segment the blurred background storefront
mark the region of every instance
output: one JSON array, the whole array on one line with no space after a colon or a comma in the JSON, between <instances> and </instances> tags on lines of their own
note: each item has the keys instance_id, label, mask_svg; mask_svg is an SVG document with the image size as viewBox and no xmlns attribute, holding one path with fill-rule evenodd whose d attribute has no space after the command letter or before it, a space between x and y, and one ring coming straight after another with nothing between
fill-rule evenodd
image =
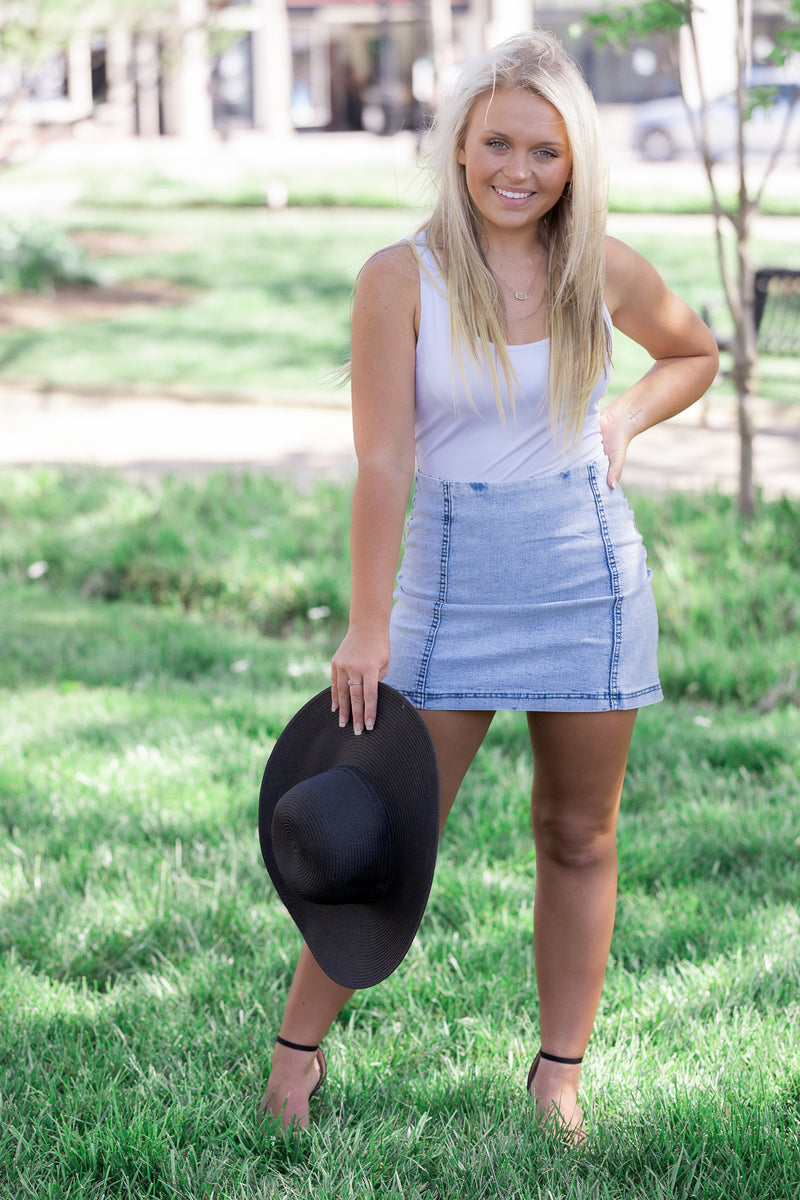
<instances>
[{"instance_id":1,"label":"blurred background storefront","mask_svg":"<svg viewBox=\"0 0 800 1200\"><path fill-rule=\"evenodd\" d=\"M116 6L114 24L97 28L99 7L76 0L73 27L61 47L39 47L37 60L29 63L0 50L0 129L5 137L71 131L78 137L110 133L141 136L224 137L247 130L278 134L309 130L365 130L380 135L425 127L438 94L463 59L534 23L554 31L578 59L599 104L634 104L678 93L678 50L670 37L658 36L623 53L599 46L581 18L597 4L585 0L382 0L134 0ZM755 0L754 32L767 43L783 16L772 0ZM0 0L0 33L5 7Z\"/></svg>"}]
</instances>

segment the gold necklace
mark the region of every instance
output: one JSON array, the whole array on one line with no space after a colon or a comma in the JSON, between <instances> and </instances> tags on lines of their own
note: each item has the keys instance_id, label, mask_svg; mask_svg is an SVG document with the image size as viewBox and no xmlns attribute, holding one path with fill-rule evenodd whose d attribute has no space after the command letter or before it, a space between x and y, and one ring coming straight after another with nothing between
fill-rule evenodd
<instances>
[{"instance_id":1,"label":"gold necklace","mask_svg":"<svg viewBox=\"0 0 800 1200\"><path fill-rule=\"evenodd\" d=\"M518 301L522 302L527 301L530 291L538 276L538 270L527 291L515 290L513 288L496 270L490 267L492 273L512 294Z\"/></svg>"}]
</instances>

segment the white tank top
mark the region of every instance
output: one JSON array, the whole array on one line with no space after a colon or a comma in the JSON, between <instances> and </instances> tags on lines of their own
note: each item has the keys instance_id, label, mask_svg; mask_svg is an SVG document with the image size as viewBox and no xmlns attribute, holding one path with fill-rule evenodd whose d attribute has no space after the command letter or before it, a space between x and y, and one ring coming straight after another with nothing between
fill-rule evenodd
<instances>
[{"instance_id":1,"label":"white tank top","mask_svg":"<svg viewBox=\"0 0 800 1200\"><path fill-rule=\"evenodd\" d=\"M452 360L446 288L424 239L417 246L426 270L420 269L420 327L416 353L416 394L415 435L417 467L427 475L455 480L497 482L548 475L597 460L603 453L598 407L607 390L610 376L608 368L593 390L580 440L563 450L560 431L551 432L547 395L549 340L507 347L519 386L512 409L502 370L498 370L505 413L505 423L499 414L488 366L478 371L465 352L463 364L470 391L465 389L457 363ZM611 329L610 316L604 307L605 319Z\"/></svg>"}]
</instances>

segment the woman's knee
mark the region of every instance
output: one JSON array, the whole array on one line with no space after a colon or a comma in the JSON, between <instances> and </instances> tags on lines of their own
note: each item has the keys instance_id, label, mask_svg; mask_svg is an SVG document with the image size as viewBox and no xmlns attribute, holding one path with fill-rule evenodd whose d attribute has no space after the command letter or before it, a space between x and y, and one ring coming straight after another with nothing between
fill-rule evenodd
<instances>
[{"instance_id":1,"label":"woman's knee","mask_svg":"<svg viewBox=\"0 0 800 1200\"><path fill-rule=\"evenodd\" d=\"M636 712L614 712L596 713L532 713L527 716L534 757L534 777L532 793L532 824L538 854L563 867L584 868L616 860L616 822Z\"/></svg>"},{"instance_id":2,"label":"woman's knee","mask_svg":"<svg viewBox=\"0 0 800 1200\"><path fill-rule=\"evenodd\" d=\"M616 805L589 812L571 813L544 805L534 804L532 811L532 823L537 856L543 856L559 867L579 870L598 866L616 859Z\"/></svg>"}]
</instances>

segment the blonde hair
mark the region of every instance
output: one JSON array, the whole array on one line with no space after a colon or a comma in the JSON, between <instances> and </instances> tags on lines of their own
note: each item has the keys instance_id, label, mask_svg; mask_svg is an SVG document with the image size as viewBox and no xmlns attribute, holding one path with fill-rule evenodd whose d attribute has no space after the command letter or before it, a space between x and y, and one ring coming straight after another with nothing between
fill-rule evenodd
<instances>
[{"instance_id":1,"label":"blonde hair","mask_svg":"<svg viewBox=\"0 0 800 1200\"><path fill-rule=\"evenodd\" d=\"M489 364L499 412L504 417L498 363L513 404L518 385L508 351L503 304L499 286L484 257L480 243L481 217L468 193L464 168L457 160L477 100L500 89L523 89L552 103L564 120L572 156L572 177L561 198L541 222L540 231L548 255L547 328L550 344L548 388L551 428L563 430L564 444L578 440L593 389L610 360L611 338L603 314L604 254L607 207L607 174L597 107L580 70L553 35L537 30L511 37L465 67L443 103L432 128L427 153L438 197L431 215L420 228L446 282L450 312L452 353L465 382L463 346L476 364Z\"/></svg>"}]
</instances>

